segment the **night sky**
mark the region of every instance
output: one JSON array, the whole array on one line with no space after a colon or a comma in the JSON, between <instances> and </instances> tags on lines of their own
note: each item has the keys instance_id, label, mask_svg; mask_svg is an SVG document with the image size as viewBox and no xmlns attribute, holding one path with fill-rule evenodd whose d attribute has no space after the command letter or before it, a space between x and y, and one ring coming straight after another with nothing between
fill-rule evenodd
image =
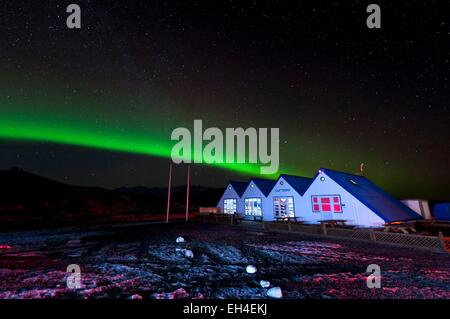
<instances>
[{"instance_id":1,"label":"night sky","mask_svg":"<svg viewBox=\"0 0 450 319\"><path fill-rule=\"evenodd\" d=\"M194 119L202 119L204 127L280 127L280 173L313 176L320 166L356 174L362 161L366 164L366 176L396 196L436 199L450 198L449 35L449 14L445 1L341 1L321 3L317 1L100 1L35 1L5 0L0 3L0 168L5 169L14 166L67 183L112 188L123 186L162 186L166 184L173 129L180 126L192 129ZM246 180L253 173L245 167L227 169L195 164L191 183L221 188L229 179ZM82 30L69 30L66 26L66 5L78 3L82 10ZM372 30L366 27L366 6L373 2L382 7L382 29ZM176 166L174 184L185 184L185 166Z\"/></svg>"}]
</instances>

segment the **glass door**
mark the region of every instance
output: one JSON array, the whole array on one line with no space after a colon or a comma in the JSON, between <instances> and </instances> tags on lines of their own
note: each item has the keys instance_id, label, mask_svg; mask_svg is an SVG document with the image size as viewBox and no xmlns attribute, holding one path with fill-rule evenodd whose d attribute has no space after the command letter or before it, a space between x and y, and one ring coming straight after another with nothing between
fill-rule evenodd
<instances>
[{"instance_id":1,"label":"glass door","mask_svg":"<svg viewBox=\"0 0 450 319\"><path fill-rule=\"evenodd\" d=\"M294 210L293 197L274 197L274 214L275 218L281 218L294 217L295 215Z\"/></svg>"}]
</instances>

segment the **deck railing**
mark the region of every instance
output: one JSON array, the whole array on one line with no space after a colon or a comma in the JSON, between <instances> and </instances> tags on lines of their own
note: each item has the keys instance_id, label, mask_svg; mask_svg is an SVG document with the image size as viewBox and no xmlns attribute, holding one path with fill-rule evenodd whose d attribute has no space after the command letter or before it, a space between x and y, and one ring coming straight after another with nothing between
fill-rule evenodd
<instances>
[{"instance_id":1,"label":"deck railing","mask_svg":"<svg viewBox=\"0 0 450 319\"><path fill-rule=\"evenodd\" d=\"M350 239L355 240L369 241L392 245L403 246L436 251L443 251L450 252L450 237L444 237L440 232L438 236L427 236L415 234L409 234L386 232L381 230L329 227L324 222L321 226L290 223L270 222L262 222L261 224L264 229L272 231L285 231L290 232ZM199 221L226 224L235 224L244 218L240 215L216 214L201 214L197 216Z\"/></svg>"},{"instance_id":2,"label":"deck railing","mask_svg":"<svg viewBox=\"0 0 450 319\"><path fill-rule=\"evenodd\" d=\"M376 242L393 245L413 247L416 248L437 251L450 251L450 238L446 238L440 232L439 236L428 236L413 234L408 234L394 233L374 230L372 229L351 229L322 226L310 225L302 225L268 222L264 222L263 227L267 230L285 231L297 233L312 234L333 237Z\"/></svg>"}]
</instances>

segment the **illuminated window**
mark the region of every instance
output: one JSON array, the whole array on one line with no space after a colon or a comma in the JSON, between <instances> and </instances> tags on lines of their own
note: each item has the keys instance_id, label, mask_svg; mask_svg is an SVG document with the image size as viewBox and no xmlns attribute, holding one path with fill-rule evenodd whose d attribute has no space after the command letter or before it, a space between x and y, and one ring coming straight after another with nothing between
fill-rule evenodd
<instances>
[{"instance_id":1,"label":"illuminated window","mask_svg":"<svg viewBox=\"0 0 450 319\"><path fill-rule=\"evenodd\" d=\"M330 198L326 197L321 197L320 204L321 202L321 210L324 212L330 212L331 210L330 202Z\"/></svg>"},{"instance_id":2,"label":"illuminated window","mask_svg":"<svg viewBox=\"0 0 450 319\"><path fill-rule=\"evenodd\" d=\"M245 201L245 215L252 216L262 216L262 207L261 198L246 198Z\"/></svg>"},{"instance_id":3,"label":"illuminated window","mask_svg":"<svg viewBox=\"0 0 450 319\"><path fill-rule=\"evenodd\" d=\"M325 212L329 213L331 212L338 213L342 213L342 204L339 195L315 195L311 196L312 200L312 212L315 213Z\"/></svg>"},{"instance_id":4,"label":"illuminated window","mask_svg":"<svg viewBox=\"0 0 450 319\"><path fill-rule=\"evenodd\" d=\"M237 200L235 199L225 199L224 202L224 214L234 214L236 213L237 205Z\"/></svg>"},{"instance_id":5,"label":"illuminated window","mask_svg":"<svg viewBox=\"0 0 450 319\"><path fill-rule=\"evenodd\" d=\"M275 197L273 198L274 208L274 216L277 217L284 218L289 217L293 217L295 216L294 209L294 201L293 197Z\"/></svg>"},{"instance_id":6,"label":"illuminated window","mask_svg":"<svg viewBox=\"0 0 450 319\"><path fill-rule=\"evenodd\" d=\"M338 213L342 212L342 209L340 201L340 197L338 196L334 196L333 199L333 208L334 212Z\"/></svg>"}]
</instances>

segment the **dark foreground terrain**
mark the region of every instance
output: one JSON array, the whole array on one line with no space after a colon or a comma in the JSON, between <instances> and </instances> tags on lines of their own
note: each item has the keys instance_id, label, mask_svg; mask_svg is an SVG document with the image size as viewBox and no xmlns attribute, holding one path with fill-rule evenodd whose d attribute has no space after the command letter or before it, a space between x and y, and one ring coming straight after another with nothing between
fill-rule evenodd
<instances>
[{"instance_id":1,"label":"dark foreground terrain","mask_svg":"<svg viewBox=\"0 0 450 319\"><path fill-rule=\"evenodd\" d=\"M339 242L294 234L266 233L256 229L232 226L181 224L112 227L15 232L0 233L0 298L226 298L266 298L267 289L260 287L260 280L269 280L272 286L282 287L283 298L450 298L450 255L402 249L367 243L351 242ZM77 264L81 267L83 288L72 291L66 287L66 267L70 264ZM369 290L366 285L366 269L369 264L379 264L382 272L382 288ZM255 274L245 273L248 264L254 264L258 270ZM175 244L177 236L183 236L187 241L183 244ZM193 258L186 257L184 249L192 250Z\"/></svg>"}]
</instances>

